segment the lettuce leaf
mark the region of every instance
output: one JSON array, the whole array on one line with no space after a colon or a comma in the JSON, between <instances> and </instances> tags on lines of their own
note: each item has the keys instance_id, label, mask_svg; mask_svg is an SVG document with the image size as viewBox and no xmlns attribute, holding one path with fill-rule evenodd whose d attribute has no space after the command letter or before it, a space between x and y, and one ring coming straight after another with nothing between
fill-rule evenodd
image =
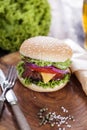
<instances>
[{"instance_id":1,"label":"lettuce leaf","mask_svg":"<svg viewBox=\"0 0 87 130\"><path fill-rule=\"evenodd\" d=\"M28 78L23 79L23 83L26 85L29 84L27 85L34 83L32 84L36 84L38 86L45 88L53 88L57 85L62 85L60 84L67 83L68 82L70 78L70 74L66 74L64 78L60 80L54 80L56 81L52 80L54 81L50 81L47 83L41 82L43 81L35 82L33 81Z\"/></svg>"},{"instance_id":2,"label":"lettuce leaf","mask_svg":"<svg viewBox=\"0 0 87 130\"><path fill-rule=\"evenodd\" d=\"M22 56L22 59L24 59L31 63L33 63L39 66L48 66L52 65L60 69L66 69L70 66L71 62L70 59L65 60L67 61L61 62L54 62L46 61L35 59L30 58L26 58Z\"/></svg>"},{"instance_id":3,"label":"lettuce leaf","mask_svg":"<svg viewBox=\"0 0 87 130\"><path fill-rule=\"evenodd\" d=\"M50 81L47 83L42 82L42 81L37 82L30 80L32 79L26 78L24 79L23 77L23 82L25 85L34 83L35 84L39 86L45 88L49 88L47 87L53 88L57 85L59 85L63 83L67 83L68 82L70 78L70 74L66 74L63 79L59 80L56 80ZM18 73L21 77L22 75L22 74L24 71L23 66L24 62L20 62L17 66Z\"/></svg>"},{"instance_id":4,"label":"lettuce leaf","mask_svg":"<svg viewBox=\"0 0 87 130\"><path fill-rule=\"evenodd\" d=\"M0 48L5 49L3 50L14 51L19 50L20 46L25 39L35 36L42 35L48 35L50 27L51 21L51 15L50 4L49 6L48 0L0 0Z\"/></svg>"}]
</instances>

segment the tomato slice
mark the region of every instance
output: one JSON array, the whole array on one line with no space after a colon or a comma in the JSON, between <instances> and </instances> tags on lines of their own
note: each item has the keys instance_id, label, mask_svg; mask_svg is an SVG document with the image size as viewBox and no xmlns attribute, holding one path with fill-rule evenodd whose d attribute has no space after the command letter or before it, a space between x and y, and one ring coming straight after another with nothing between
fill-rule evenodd
<instances>
[{"instance_id":1,"label":"tomato slice","mask_svg":"<svg viewBox=\"0 0 87 130\"><path fill-rule=\"evenodd\" d=\"M53 74L58 73L52 69L54 68L48 67L40 67L34 68L36 67L30 67L32 70L40 72L48 73L52 73Z\"/></svg>"}]
</instances>

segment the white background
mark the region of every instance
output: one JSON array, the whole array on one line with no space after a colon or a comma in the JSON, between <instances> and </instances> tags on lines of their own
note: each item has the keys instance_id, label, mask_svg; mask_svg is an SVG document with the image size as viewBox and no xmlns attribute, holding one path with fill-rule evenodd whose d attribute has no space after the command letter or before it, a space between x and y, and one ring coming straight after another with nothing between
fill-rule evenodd
<instances>
[{"instance_id":1,"label":"white background","mask_svg":"<svg viewBox=\"0 0 87 130\"><path fill-rule=\"evenodd\" d=\"M49 35L60 39L70 38L82 46L83 46L84 35L83 31L82 22L82 14L83 0L48 0L51 6L52 14L52 19L50 31Z\"/></svg>"}]
</instances>

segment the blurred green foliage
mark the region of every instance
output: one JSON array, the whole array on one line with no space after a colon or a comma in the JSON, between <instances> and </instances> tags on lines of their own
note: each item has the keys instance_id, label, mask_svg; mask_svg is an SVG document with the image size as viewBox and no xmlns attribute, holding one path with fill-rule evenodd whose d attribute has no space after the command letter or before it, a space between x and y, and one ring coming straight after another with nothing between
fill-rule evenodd
<instances>
[{"instance_id":1,"label":"blurred green foliage","mask_svg":"<svg viewBox=\"0 0 87 130\"><path fill-rule=\"evenodd\" d=\"M0 0L0 48L5 49L3 50L8 50L12 52L18 50L23 41L28 38L33 36L42 35L47 35L49 31L51 20L51 15L50 6L47 0Z\"/></svg>"}]
</instances>

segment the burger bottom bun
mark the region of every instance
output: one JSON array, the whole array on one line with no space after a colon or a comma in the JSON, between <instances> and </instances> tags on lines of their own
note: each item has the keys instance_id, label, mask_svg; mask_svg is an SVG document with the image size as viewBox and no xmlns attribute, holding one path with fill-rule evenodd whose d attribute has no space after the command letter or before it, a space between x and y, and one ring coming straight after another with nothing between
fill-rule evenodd
<instances>
[{"instance_id":1,"label":"burger bottom bun","mask_svg":"<svg viewBox=\"0 0 87 130\"><path fill-rule=\"evenodd\" d=\"M24 84L23 79L24 78L22 78L18 75L19 82L20 81L23 85L23 86L28 88L34 91L41 92L52 92L62 89L67 83L68 82L62 83L58 86L57 85L53 88L48 87L50 88L45 88L38 86L34 84L33 83L28 85L29 84Z\"/></svg>"}]
</instances>

